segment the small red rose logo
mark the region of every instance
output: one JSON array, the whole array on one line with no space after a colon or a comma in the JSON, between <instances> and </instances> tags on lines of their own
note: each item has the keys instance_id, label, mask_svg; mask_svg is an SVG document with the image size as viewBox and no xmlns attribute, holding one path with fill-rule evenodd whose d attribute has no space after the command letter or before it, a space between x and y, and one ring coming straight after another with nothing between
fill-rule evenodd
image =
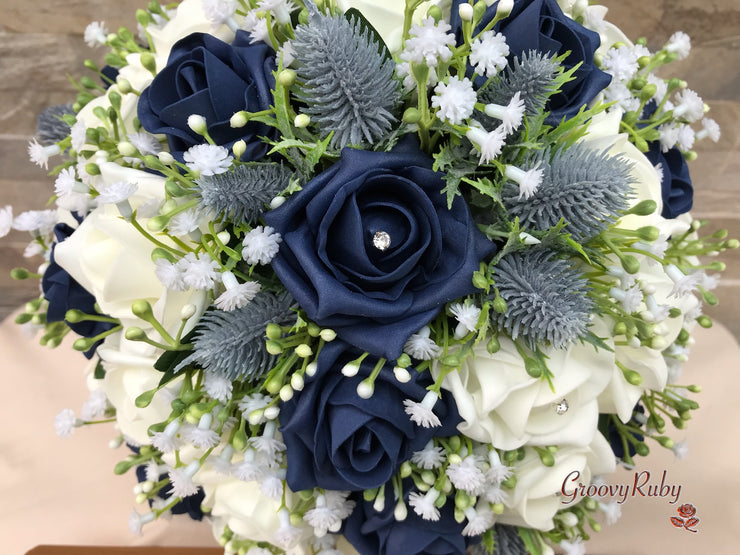
<instances>
[{"instance_id":1,"label":"small red rose logo","mask_svg":"<svg viewBox=\"0 0 740 555\"><path fill-rule=\"evenodd\" d=\"M693 517L696 513L696 508L691 504L682 504L677 510L679 515L685 518Z\"/></svg>"},{"instance_id":2,"label":"small red rose logo","mask_svg":"<svg viewBox=\"0 0 740 555\"><path fill-rule=\"evenodd\" d=\"M694 527L701 521L693 516L696 514L696 508L690 504L684 504L677 509L677 511L682 518L671 516L670 520L674 527L680 528L684 528L689 531L694 533L699 532Z\"/></svg>"}]
</instances>

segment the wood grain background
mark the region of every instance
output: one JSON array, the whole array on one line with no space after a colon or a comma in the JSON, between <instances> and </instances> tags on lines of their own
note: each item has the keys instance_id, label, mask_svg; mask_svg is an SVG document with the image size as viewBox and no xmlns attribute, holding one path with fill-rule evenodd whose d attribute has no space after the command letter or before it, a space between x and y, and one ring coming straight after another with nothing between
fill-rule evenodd
<instances>
[{"instance_id":1,"label":"wood grain background","mask_svg":"<svg viewBox=\"0 0 740 555\"><path fill-rule=\"evenodd\" d=\"M24 0L0 0L0 206L12 204L16 215L24 210L41 208L51 194L53 182L44 171L28 162L26 151L27 142L34 132L36 114L44 107L73 100L75 92L67 77L83 75L82 63L88 57L100 63L104 50L87 48L81 35L90 21L103 19L110 30L123 25L135 27L134 11L145 4L144 0L46 0L39 2ZM740 237L740 55L740 3L735 0L603 0L610 10L607 19L619 25L630 37L650 36L649 46L656 49L677 29L691 34L693 49L690 59L673 65L673 72L685 79L712 107L712 115L722 126L723 136L719 144L699 143L699 158L690 166L696 191L694 213L695 217L712 218L714 227L729 228L733 237ZM11 281L8 273L11 268L29 263L21 256L28 239L25 233L13 232L0 242L0 319L36 293L36 283ZM722 303L707 312L732 329L736 338L740 334L740 252L735 251L724 256L729 265L718 292Z\"/></svg>"}]
</instances>

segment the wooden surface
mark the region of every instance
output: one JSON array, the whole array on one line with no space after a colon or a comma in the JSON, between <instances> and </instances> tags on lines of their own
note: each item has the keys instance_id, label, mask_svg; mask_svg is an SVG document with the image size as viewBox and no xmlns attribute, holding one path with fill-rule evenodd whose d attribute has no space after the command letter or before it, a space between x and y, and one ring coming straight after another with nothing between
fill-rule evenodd
<instances>
[{"instance_id":1,"label":"wooden surface","mask_svg":"<svg viewBox=\"0 0 740 555\"><path fill-rule=\"evenodd\" d=\"M224 549L218 548L188 548L148 547L126 547L104 546L73 546L51 545L42 545L29 550L26 555L221 555Z\"/></svg>"}]
</instances>

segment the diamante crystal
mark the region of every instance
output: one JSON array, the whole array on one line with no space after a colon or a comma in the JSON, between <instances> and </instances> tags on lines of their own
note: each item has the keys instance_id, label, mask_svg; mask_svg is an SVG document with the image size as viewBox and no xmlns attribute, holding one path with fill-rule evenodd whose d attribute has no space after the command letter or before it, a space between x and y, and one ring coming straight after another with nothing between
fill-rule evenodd
<instances>
[{"instance_id":1,"label":"diamante crystal","mask_svg":"<svg viewBox=\"0 0 740 555\"><path fill-rule=\"evenodd\" d=\"M391 243L391 237L387 232L383 231L377 231L373 237L373 244L378 250L383 251L387 250Z\"/></svg>"},{"instance_id":2,"label":"diamante crystal","mask_svg":"<svg viewBox=\"0 0 740 555\"><path fill-rule=\"evenodd\" d=\"M565 414L568 410L569 409L569 405L566 399L563 399L555 405L556 414L561 415Z\"/></svg>"}]
</instances>

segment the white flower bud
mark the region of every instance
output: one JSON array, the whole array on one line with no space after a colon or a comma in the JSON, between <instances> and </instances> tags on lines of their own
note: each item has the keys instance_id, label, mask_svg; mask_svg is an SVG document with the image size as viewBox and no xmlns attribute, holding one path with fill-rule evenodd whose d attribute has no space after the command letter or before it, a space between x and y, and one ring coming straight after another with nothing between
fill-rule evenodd
<instances>
[{"instance_id":1,"label":"white flower bud","mask_svg":"<svg viewBox=\"0 0 740 555\"><path fill-rule=\"evenodd\" d=\"M207 125L206 120L203 116L196 114L192 114L187 118L187 123L191 130L200 135L206 134L207 130Z\"/></svg>"}]
</instances>

